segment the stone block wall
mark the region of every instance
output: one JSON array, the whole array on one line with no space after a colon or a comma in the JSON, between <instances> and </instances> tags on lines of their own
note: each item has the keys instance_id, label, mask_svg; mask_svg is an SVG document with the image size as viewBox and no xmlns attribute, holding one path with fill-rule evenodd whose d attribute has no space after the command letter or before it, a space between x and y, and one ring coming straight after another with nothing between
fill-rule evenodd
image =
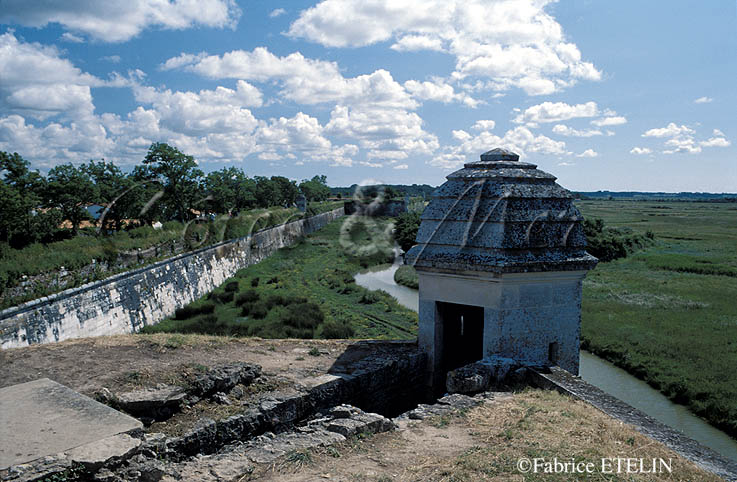
<instances>
[{"instance_id":1,"label":"stone block wall","mask_svg":"<svg viewBox=\"0 0 737 482\"><path fill-rule=\"evenodd\" d=\"M117 334L134 333L144 326L152 325L173 314L176 309L182 307L206 294L243 268L260 261L280 248L293 244L296 240L321 228L330 222L344 215L344 209L340 208L333 211L265 229L250 236L224 242L162 261L149 266L120 274L17 306L0 312L0 348L5 349L77 338Z\"/></svg>"}]
</instances>

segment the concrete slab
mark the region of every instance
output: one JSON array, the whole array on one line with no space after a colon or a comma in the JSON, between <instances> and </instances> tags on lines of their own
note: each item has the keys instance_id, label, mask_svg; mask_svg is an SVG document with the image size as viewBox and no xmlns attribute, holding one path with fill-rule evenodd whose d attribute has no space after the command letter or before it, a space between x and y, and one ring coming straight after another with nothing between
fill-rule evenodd
<instances>
[{"instance_id":1,"label":"concrete slab","mask_svg":"<svg viewBox=\"0 0 737 482\"><path fill-rule=\"evenodd\" d=\"M49 379L45 378L0 389L0 469L35 460L41 457L67 451L74 448L122 433L142 428L141 422Z\"/></svg>"},{"instance_id":2,"label":"concrete slab","mask_svg":"<svg viewBox=\"0 0 737 482\"><path fill-rule=\"evenodd\" d=\"M134 438L124 433L121 433L110 437L77 447L67 452L67 456L73 461L84 465L88 470L93 471L98 469L111 459L122 460L129 458L132 454L142 443L141 439Z\"/></svg>"}]
</instances>

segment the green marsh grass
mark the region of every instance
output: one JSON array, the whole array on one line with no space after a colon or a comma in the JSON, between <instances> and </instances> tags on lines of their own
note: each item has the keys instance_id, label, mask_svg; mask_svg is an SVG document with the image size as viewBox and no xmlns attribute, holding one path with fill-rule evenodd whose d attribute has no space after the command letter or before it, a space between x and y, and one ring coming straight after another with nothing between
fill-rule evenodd
<instances>
[{"instance_id":1,"label":"green marsh grass","mask_svg":"<svg viewBox=\"0 0 737 482\"><path fill-rule=\"evenodd\" d=\"M676 402L686 405L695 413L733 436L737 436L737 346L737 215L734 204L721 203L619 201L578 201L577 205L584 216L602 218L607 226L626 227L643 234L649 230L655 234L655 245L622 259L600 264L585 278L582 308L582 347L612 362L645 381Z\"/></svg>"},{"instance_id":2,"label":"green marsh grass","mask_svg":"<svg viewBox=\"0 0 737 482\"><path fill-rule=\"evenodd\" d=\"M383 292L372 292L356 285L353 280L354 275L365 267L391 262L393 253L386 251L359 250L364 256L353 256L341 247L339 242L340 228L345 219L339 219L291 247L283 248L262 262L239 271L234 278L227 280L211 294L190 305L195 312L210 299L219 299L220 295L238 284L238 291L231 302L215 304L214 313L198 315L186 320L169 319L143 330L148 333L166 332L199 333L240 336L258 336L266 338L354 338L405 339L415 337L417 328L417 313L398 304L394 298ZM377 232L383 232L390 220L386 219L374 219L380 229L369 232L356 223L350 233L351 240L360 246L368 246Z\"/></svg>"}]
</instances>

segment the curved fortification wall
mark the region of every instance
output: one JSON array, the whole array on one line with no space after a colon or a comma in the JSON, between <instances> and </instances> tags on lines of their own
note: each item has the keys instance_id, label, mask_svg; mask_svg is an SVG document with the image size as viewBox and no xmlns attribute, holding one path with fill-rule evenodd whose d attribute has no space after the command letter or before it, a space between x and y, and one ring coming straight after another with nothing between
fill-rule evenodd
<instances>
[{"instance_id":1,"label":"curved fortification wall","mask_svg":"<svg viewBox=\"0 0 737 482\"><path fill-rule=\"evenodd\" d=\"M282 247L289 246L301 237L316 231L332 221L344 215L344 207L329 212L265 229L250 236L224 242L181 255L144 267L29 302L0 312L0 346L4 349L85 337L132 333L144 326L154 324L173 314L175 310L203 296L241 269L260 261Z\"/></svg>"}]
</instances>

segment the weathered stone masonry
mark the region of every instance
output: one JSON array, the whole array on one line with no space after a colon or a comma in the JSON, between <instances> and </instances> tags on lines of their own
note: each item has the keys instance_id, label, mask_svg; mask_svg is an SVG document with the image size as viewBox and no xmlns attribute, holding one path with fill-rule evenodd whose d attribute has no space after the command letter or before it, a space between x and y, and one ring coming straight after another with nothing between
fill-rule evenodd
<instances>
[{"instance_id":1,"label":"weathered stone masonry","mask_svg":"<svg viewBox=\"0 0 737 482\"><path fill-rule=\"evenodd\" d=\"M255 233L251 236L223 242L219 244L181 255L144 267L23 304L0 312L0 346L4 349L77 338L137 332L143 326L154 324L173 314L175 310L203 296L241 269L260 261L280 248L293 244L297 239L321 228L330 222L344 215L344 209L340 208L333 211L269 228Z\"/></svg>"}]
</instances>

